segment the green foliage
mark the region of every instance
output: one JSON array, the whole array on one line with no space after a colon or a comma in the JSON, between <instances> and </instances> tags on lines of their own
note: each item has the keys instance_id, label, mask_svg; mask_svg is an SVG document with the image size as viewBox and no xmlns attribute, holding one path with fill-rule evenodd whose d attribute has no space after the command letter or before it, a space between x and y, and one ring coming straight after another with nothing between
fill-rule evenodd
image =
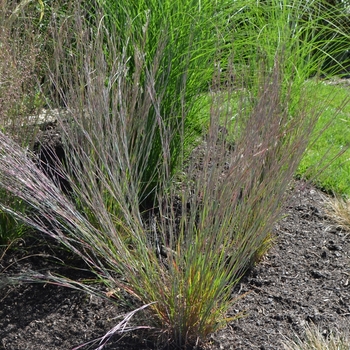
<instances>
[{"instance_id":1,"label":"green foliage","mask_svg":"<svg viewBox=\"0 0 350 350\"><path fill-rule=\"evenodd\" d=\"M23 236L26 231L26 226L13 216L13 213L19 213L19 215L25 215L25 208L24 202L17 198L13 198L10 194L3 190L0 190L1 202L3 204L8 208L8 210L0 209L0 246L4 246L8 245L15 240Z\"/></svg>"},{"instance_id":2,"label":"green foliage","mask_svg":"<svg viewBox=\"0 0 350 350\"><path fill-rule=\"evenodd\" d=\"M234 55L235 68L238 74L249 72L246 76L250 81L246 81L247 87L251 86L251 79L255 79L260 68L261 61L265 61L267 66L271 66L277 49L284 51L286 56L286 69L284 78L287 84L292 81L297 88L297 82L302 83L305 79L317 74L329 74L340 71L347 62L337 60L340 54L346 55L348 51L349 33L349 23L335 6L327 6L323 1L303 1L295 0L291 1L277 0L271 1L235 1L235 10L230 18L233 33L232 51Z\"/></svg>"}]
</instances>

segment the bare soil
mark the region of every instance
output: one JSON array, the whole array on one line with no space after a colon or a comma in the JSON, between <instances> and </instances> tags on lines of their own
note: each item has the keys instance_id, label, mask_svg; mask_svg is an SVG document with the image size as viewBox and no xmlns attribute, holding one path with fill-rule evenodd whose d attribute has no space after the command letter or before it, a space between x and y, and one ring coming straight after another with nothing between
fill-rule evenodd
<instances>
[{"instance_id":1,"label":"bare soil","mask_svg":"<svg viewBox=\"0 0 350 350\"><path fill-rule=\"evenodd\" d=\"M311 186L302 182L295 182L285 209L285 216L275 227L276 244L258 265L251 270L232 293L233 297L245 296L233 304L228 316L236 315L240 312L244 312L245 316L228 324L226 328L212 335L205 346L206 349L238 349L242 350L261 349L283 349L283 343L287 338L304 337L305 325L311 322L319 326L325 337L332 331L349 332L350 319L350 235L338 228L325 213L324 195ZM83 292L48 284L26 284L10 285L0 289L0 350L66 350L102 336L119 322L115 318L122 310L115 304L105 299L90 296ZM18 244L17 249L6 253L0 263L0 269L4 275L26 271L52 271L70 275L72 279L90 277L88 272L68 267L78 263L64 251L54 253L65 262L62 266L57 265L57 261L42 256L53 255L52 251L42 238L31 238ZM136 333L122 337L114 336L104 348L109 350L136 349L156 349L157 347L147 340L147 334ZM95 343L80 349L95 349L99 345Z\"/></svg>"}]
</instances>

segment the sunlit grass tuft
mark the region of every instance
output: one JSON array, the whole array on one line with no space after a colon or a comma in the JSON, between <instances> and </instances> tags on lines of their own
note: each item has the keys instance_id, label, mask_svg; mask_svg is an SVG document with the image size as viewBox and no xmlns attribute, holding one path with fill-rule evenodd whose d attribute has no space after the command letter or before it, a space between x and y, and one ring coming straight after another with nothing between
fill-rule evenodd
<instances>
[{"instance_id":1,"label":"sunlit grass tuft","mask_svg":"<svg viewBox=\"0 0 350 350\"><path fill-rule=\"evenodd\" d=\"M350 347L350 342L346 335L338 333L323 334L317 326L312 325L306 327L305 336L305 341L298 338L294 341L295 340L290 340L284 343L284 349L287 350L348 350Z\"/></svg>"},{"instance_id":2,"label":"sunlit grass tuft","mask_svg":"<svg viewBox=\"0 0 350 350\"><path fill-rule=\"evenodd\" d=\"M327 212L331 219L333 219L337 225L346 231L350 231L350 201L348 198L337 195L337 196L325 198Z\"/></svg>"}]
</instances>

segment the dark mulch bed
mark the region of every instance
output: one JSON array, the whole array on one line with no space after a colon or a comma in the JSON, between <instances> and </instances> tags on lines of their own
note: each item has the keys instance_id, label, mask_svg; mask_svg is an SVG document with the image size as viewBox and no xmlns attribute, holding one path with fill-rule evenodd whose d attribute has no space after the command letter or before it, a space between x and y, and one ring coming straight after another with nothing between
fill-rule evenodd
<instances>
[{"instance_id":1,"label":"dark mulch bed","mask_svg":"<svg viewBox=\"0 0 350 350\"><path fill-rule=\"evenodd\" d=\"M245 317L232 322L224 329L210 337L206 349L283 349L282 343L286 337L303 336L305 325L312 322L319 326L326 336L331 330L348 331L350 322L350 236L336 227L325 214L325 205L319 192L311 186L297 181L285 209L286 217L275 227L276 243L260 264L250 271L233 293L233 297L249 293L232 306L231 315L244 311ZM47 284L27 284L18 286L10 286L0 289L0 349L17 350L45 350L49 349L66 350L103 335L119 321L114 319L121 310L109 301L89 296L85 293ZM8 253L1 262L0 270L11 263L14 263L6 272L35 270L55 268L52 261L35 256L20 260L21 250L19 249L14 253ZM141 335L121 339L113 338L104 349L154 349ZM50 253L47 245L39 244L36 253ZM70 271L74 277L87 277L86 272ZM97 348L86 346L82 349Z\"/></svg>"}]
</instances>

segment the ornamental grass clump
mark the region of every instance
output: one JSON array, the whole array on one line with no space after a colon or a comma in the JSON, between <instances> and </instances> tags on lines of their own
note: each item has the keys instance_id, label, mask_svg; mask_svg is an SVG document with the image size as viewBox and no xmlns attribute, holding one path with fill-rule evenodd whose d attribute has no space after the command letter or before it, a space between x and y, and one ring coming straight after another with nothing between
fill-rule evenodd
<instances>
[{"instance_id":1,"label":"ornamental grass clump","mask_svg":"<svg viewBox=\"0 0 350 350\"><path fill-rule=\"evenodd\" d=\"M249 116L241 116L240 122L245 124L243 131L239 131L234 149L228 156L225 150L225 141L220 135L218 122L222 117L217 100L212 111L209 135L204 145L203 168L199 173L194 163L189 165L188 174L194 181L182 184L180 192L178 186L167 186L157 193L158 207L151 215L148 225L137 201L137 184L128 165L130 154L123 144L127 135L123 115L115 114L118 130L105 127L103 137L97 138L94 132L101 133L100 127L102 111L94 104L87 119L94 127L85 127L79 122L82 115L74 119L74 127L64 129L70 152L68 163L72 172L67 172L64 168L58 169L62 176L72 177L73 194L65 196L58 186L40 170L20 147L4 134L0 134L1 153L0 162L0 184L33 207L33 215L22 218L26 223L54 238L83 259L109 289L115 301L120 301L125 292L134 299L135 305L152 303L147 309L150 314L149 324L162 342L167 341L178 346L192 345L205 340L208 335L227 323L226 313L233 300L232 289L242 275L269 246L272 226L279 216L281 201L306 141L299 138L309 130L311 119L303 117L298 123L281 110L279 91L279 68L276 64L274 75L267 78L262 87L259 102ZM33 278L69 285L69 281L65 281L54 276L36 274ZM121 66L118 79L124 79ZM107 90L99 90L103 95ZM165 171L159 175L167 176ZM118 152L118 158L113 157Z\"/></svg>"},{"instance_id":2,"label":"ornamental grass clump","mask_svg":"<svg viewBox=\"0 0 350 350\"><path fill-rule=\"evenodd\" d=\"M57 120L66 158L62 163L52 149L51 170L47 171L47 164L41 164L36 155L24 149L4 133L0 133L0 187L31 206L30 216L18 211L1 202L0 208L53 239L81 258L96 276L96 281L108 288L107 295L98 288L48 273L34 273L7 279L8 282L34 280L61 284L107 297L113 302L142 311L146 314L127 331L141 325L152 333L154 341L179 348L192 347L204 342L210 334L241 315L227 316L229 308L235 300L232 290L245 272L261 258L273 241L272 230L274 224L280 217L284 195L302 156L317 118L317 114L307 114L300 98L297 104L291 94L293 81L287 84L285 78L286 60L290 52L277 48L272 60L257 58L258 74L254 80L254 98L247 101L245 89L237 90L229 83L223 91L217 91L218 82L231 80L230 72L223 80L215 61L205 61L213 75L213 90L208 89L212 103L203 137L196 142L197 149L187 159L188 122L195 118L192 99L196 94L185 94L202 72L191 75L195 68L189 64L199 51L192 51L193 36L180 37L190 45L181 58L186 63L180 68L173 65L171 47L182 31L174 23L161 29L162 34L153 41L151 55L148 40L153 31L152 11L139 17L144 20L134 36L131 27L125 26L128 35L121 43L119 34L120 28L111 26L103 11L91 16L78 6L74 15L62 23L52 22L55 39L55 69L51 71L51 79L56 88L51 100L66 107ZM242 98L236 109L230 108L230 101L241 92ZM204 77L193 91L203 94L207 71ZM227 139L234 140L227 148ZM114 332L123 332L117 326ZM61 186L68 182L69 188Z\"/></svg>"},{"instance_id":3,"label":"ornamental grass clump","mask_svg":"<svg viewBox=\"0 0 350 350\"><path fill-rule=\"evenodd\" d=\"M222 119L229 123L231 114L220 109L220 95L214 98L209 131L204 147L201 172L193 162L187 166L190 181L180 184L172 183L167 167L169 166L167 134L165 129L163 140L164 159L158 170L158 176L164 176L163 186L158 189L156 206L145 213L141 211L137 193L140 178L132 164L133 156L127 146L130 141L128 127L131 122L126 109L128 86L125 82L123 57L119 58L113 77L115 84L101 82L89 99L89 104L80 108L82 100L75 99L76 103L69 108L72 119L68 125L62 120L63 138L67 153L67 168L57 166L56 173L71 180L72 192L66 196L58 185L34 164L30 156L7 136L0 134L0 185L33 207L33 215L24 217L17 213L26 223L50 236L81 257L110 292L111 300L120 303L126 295L130 307L130 297L135 308L147 304L147 325L160 342L182 347L201 343L212 333L239 315L227 318L226 313L235 298L231 291L243 274L270 247L272 226L280 215L280 206L287 186L292 177L307 141L313 119L300 113L292 119L281 102L280 89L280 68L277 57L272 76L268 74L262 82L258 103L248 115L238 113L236 142L230 154L225 151L225 138L219 130ZM73 283L53 275L35 274L24 277L78 287L80 282ZM151 106L156 108L151 74L144 90ZM96 293L91 287L80 284L80 288ZM111 121L111 105L116 107ZM110 94L113 86L119 94ZM99 72L95 71L97 85ZM141 137L134 142L143 142Z\"/></svg>"}]
</instances>

